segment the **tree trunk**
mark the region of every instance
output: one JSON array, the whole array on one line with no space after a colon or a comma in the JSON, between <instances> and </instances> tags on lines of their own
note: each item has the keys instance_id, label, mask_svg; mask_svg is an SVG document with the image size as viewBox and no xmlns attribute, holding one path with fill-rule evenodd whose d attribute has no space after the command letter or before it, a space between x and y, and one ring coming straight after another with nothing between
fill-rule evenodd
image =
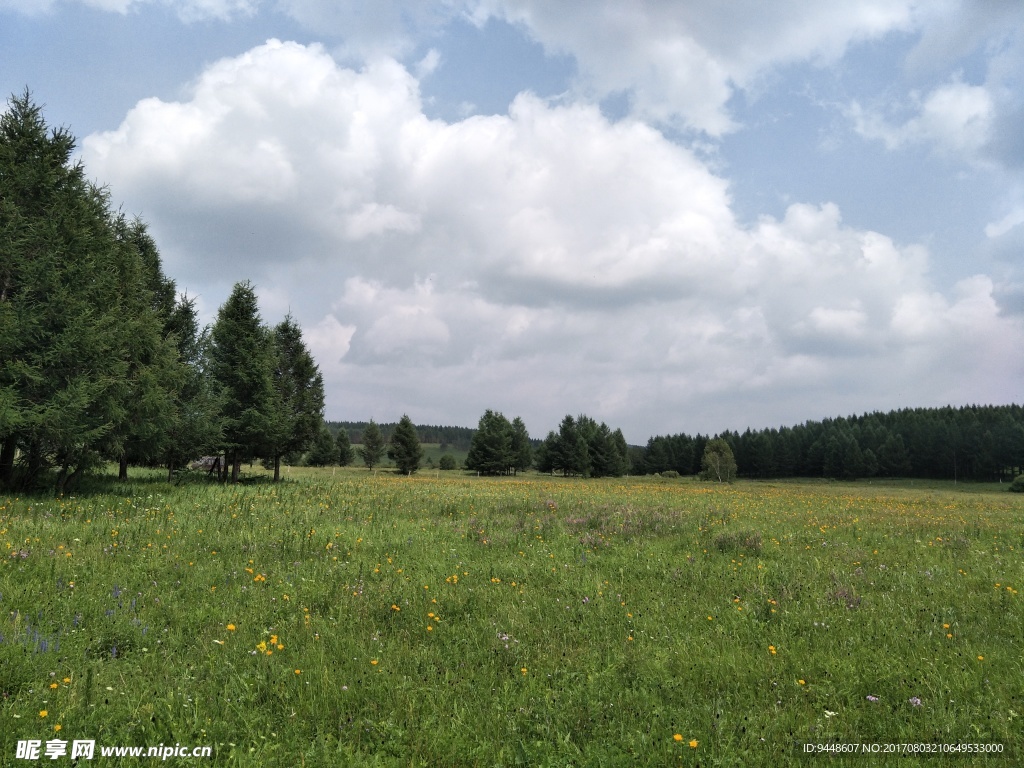
<instances>
[{"instance_id":1,"label":"tree trunk","mask_svg":"<svg viewBox=\"0 0 1024 768\"><path fill-rule=\"evenodd\" d=\"M237 453L232 456L231 480L232 484L236 484L239 479L241 460Z\"/></svg>"},{"instance_id":2,"label":"tree trunk","mask_svg":"<svg viewBox=\"0 0 1024 768\"><path fill-rule=\"evenodd\" d=\"M173 480L173 472L174 470L173 459L168 461L168 476L167 480L170 484Z\"/></svg>"},{"instance_id":3,"label":"tree trunk","mask_svg":"<svg viewBox=\"0 0 1024 768\"><path fill-rule=\"evenodd\" d=\"M119 462L119 470L118 481L128 481L128 464L126 456L122 455Z\"/></svg>"},{"instance_id":4,"label":"tree trunk","mask_svg":"<svg viewBox=\"0 0 1024 768\"><path fill-rule=\"evenodd\" d=\"M280 468L281 458L279 454L274 457L274 482L278 482L280 478Z\"/></svg>"}]
</instances>

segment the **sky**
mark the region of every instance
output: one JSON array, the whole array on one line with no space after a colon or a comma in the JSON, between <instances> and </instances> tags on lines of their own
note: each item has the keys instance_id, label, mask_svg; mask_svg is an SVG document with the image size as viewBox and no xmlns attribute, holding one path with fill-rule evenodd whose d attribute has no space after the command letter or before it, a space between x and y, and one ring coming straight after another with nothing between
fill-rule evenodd
<instances>
[{"instance_id":1,"label":"sky","mask_svg":"<svg viewBox=\"0 0 1024 768\"><path fill-rule=\"evenodd\" d=\"M375 0L0 0L0 87L7 96L29 89L51 125L71 129L88 176L108 189L114 206L148 223L169 274L211 323L236 281L252 281L267 325L293 314L325 378L326 418L475 426L486 408L523 418L533 437L542 437L567 414L586 413L643 445L651 435L781 427L811 420L901 408L1020 403L1024 341L1024 6L1017 0L776 0L592 0Z\"/></svg>"}]
</instances>

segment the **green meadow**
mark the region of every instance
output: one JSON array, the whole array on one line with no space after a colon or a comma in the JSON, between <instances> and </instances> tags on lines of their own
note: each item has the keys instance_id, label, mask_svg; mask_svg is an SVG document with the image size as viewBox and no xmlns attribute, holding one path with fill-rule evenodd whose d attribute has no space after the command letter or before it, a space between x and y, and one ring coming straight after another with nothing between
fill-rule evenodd
<instances>
[{"instance_id":1,"label":"green meadow","mask_svg":"<svg viewBox=\"0 0 1024 768\"><path fill-rule=\"evenodd\" d=\"M0 765L15 765L18 741L91 739L106 746L212 746L210 758L169 758L168 764L235 766L667 766L852 764L1011 765L1024 754L1024 498L990 486L769 483L704 484L688 479L479 478L444 472L401 477L385 472L292 469L275 485L254 469L239 486L209 484L199 475L173 486L139 471L128 485L103 477L76 497L0 497ZM959 752L929 758L804 756L804 743L999 745L1001 756ZM154 761L99 757L97 764L144 765Z\"/></svg>"}]
</instances>

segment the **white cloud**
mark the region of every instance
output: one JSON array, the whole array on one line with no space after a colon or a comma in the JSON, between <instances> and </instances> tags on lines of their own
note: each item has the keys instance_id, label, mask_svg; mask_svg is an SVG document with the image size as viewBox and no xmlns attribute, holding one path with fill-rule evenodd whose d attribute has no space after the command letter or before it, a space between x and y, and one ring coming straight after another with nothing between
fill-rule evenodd
<instances>
[{"instance_id":1,"label":"white cloud","mask_svg":"<svg viewBox=\"0 0 1024 768\"><path fill-rule=\"evenodd\" d=\"M894 124L882 114L864 109L856 102L848 109L856 130L866 138L882 140L889 149L897 149L909 144L925 143L936 147L940 150L972 158L976 157L989 141L995 114L995 105L986 87L971 85L955 80L936 88L923 99L919 95L911 94L911 107L915 115L901 123Z\"/></svg>"},{"instance_id":2,"label":"white cloud","mask_svg":"<svg viewBox=\"0 0 1024 768\"><path fill-rule=\"evenodd\" d=\"M627 438L642 442L649 433L744 426L728 419L741 402L762 401L764 425L877 407L930 404L944 398L1005 401L1020 364L987 346L995 339L1010 349L1022 342L1020 321L998 315L989 278L972 278L947 297L931 283L926 250L845 224L836 205L790 205L784 216L741 227L733 217L727 183L694 154L634 119L611 123L590 105L553 105L523 94L506 114L448 123L423 116L416 80L396 61L380 57L360 71L340 68L321 47L271 41L245 54L210 65L183 102L142 101L116 130L85 138L82 155L89 173L107 181L115 197L150 220L172 275L191 290L242 278L273 285L273 306L291 305L327 375L329 416L391 418L406 410L415 419L473 424L485 407L523 414L534 432L550 429L565 412L583 411L627 428ZM972 367L949 366L948 359L969 360Z\"/></svg>"},{"instance_id":3,"label":"white cloud","mask_svg":"<svg viewBox=\"0 0 1024 768\"><path fill-rule=\"evenodd\" d=\"M585 4L554 0L477 0L472 17L480 22L493 15L523 26L552 53L569 53L577 59L581 75L580 87L600 97L624 91L630 95L636 115L659 122L682 125L716 136L735 128L726 104L736 88L746 88L771 68L794 61L811 60L830 62L842 56L851 44L880 37L892 31L913 29L920 4L912 0L870 0L854 3L808 3L795 0L767 3L756 0L737 0L724 5L716 0L615 2L611 0Z\"/></svg>"},{"instance_id":4,"label":"white cloud","mask_svg":"<svg viewBox=\"0 0 1024 768\"><path fill-rule=\"evenodd\" d=\"M989 238L998 238L1024 223L1024 205L1018 205L997 221L989 223L985 228L985 235Z\"/></svg>"}]
</instances>

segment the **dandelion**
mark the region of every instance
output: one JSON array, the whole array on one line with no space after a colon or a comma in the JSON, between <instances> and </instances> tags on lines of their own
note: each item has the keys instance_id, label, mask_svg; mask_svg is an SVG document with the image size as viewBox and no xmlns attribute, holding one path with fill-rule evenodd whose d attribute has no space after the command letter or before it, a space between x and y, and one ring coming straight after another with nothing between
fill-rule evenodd
<instances>
[{"instance_id":1,"label":"dandelion","mask_svg":"<svg viewBox=\"0 0 1024 768\"><path fill-rule=\"evenodd\" d=\"M229 631L235 631L236 627L233 623L229 623L228 625L227 623L226 629Z\"/></svg>"},{"instance_id":2,"label":"dandelion","mask_svg":"<svg viewBox=\"0 0 1024 768\"><path fill-rule=\"evenodd\" d=\"M71 680L69 677L65 677L62 681L63 683L68 684L72 681Z\"/></svg>"},{"instance_id":3,"label":"dandelion","mask_svg":"<svg viewBox=\"0 0 1024 768\"><path fill-rule=\"evenodd\" d=\"M773 645L769 645L768 649L771 655L776 655L777 653L776 647Z\"/></svg>"},{"instance_id":4,"label":"dandelion","mask_svg":"<svg viewBox=\"0 0 1024 768\"><path fill-rule=\"evenodd\" d=\"M296 668L294 671L294 674L297 675L301 675L301 669Z\"/></svg>"},{"instance_id":5,"label":"dandelion","mask_svg":"<svg viewBox=\"0 0 1024 768\"><path fill-rule=\"evenodd\" d=\"M46 718L48 715L48 711L44 709L39 711L39 717L42 718Z\"/></svg>"},{"instance_id":6,"label":"dandelion","mask_svg":"<svg viewBox=\"0 0 1024 768\"><path fill-rule=\"evenodd\" d=\"M50 689L56 689L59 687L58 683L54 682L49 685Z\"/></svg>"},{"instance_id":7,"label":"dandelion","mask_svg":"<svg viewBox=\"0 0 1024 768\"><path fill-rule=\"evenodd\" d=\"M806 685L806 681L803 679L799 679L798 682L799 685Z\"/></svg>"},{"instance_id":8,"label":"dandelion","mask_svg":"<svg viewBox=\"0 0 1024 768\"><path fill-rule=\"evenodd\" d=\"M977 658L980 661L984 661L984 656L982 655L978 655Z\"/></svg>"},{"instance_id":9,"label":"dandelion","mask_svg":"<svg viewBox=\"0 0 1024 768\"><path fill-rule=\"evenodd\" d=\"M62 725L59 723L54 725L54 731L56 732L60 732L58 731L62 730Z\"/></svg>"},{"instance_id":10,"label":"dandelion","mask_svg":"<svg viewBox=\"0 0 1024 768\"><path fill-rule=\"evenodd\" d=\"M372 659L369 663L373 666L377 666L379 663L378 659Z\"/></svg>"},{"instance_id":11,"label":"dandelion","mask_svg":"<svg viewBox=\"0 0 1024 768\"><path fill-rule=\"evenodd\" d=\"M689 743L689 747L692 749L696 749L698 746L698 740L694 739L691 739Z\"/></svg>"},{"instance_id":12,"label":"dandelion","mask_svg":"<svg viewBox=\"0 0 1024 768\"><path fill-rule=\"evenodd\" d=\"M522 675L525 676L527 675L528 669L525 667L524 667L520 669Z\"/></svg>"}]
</instances>

